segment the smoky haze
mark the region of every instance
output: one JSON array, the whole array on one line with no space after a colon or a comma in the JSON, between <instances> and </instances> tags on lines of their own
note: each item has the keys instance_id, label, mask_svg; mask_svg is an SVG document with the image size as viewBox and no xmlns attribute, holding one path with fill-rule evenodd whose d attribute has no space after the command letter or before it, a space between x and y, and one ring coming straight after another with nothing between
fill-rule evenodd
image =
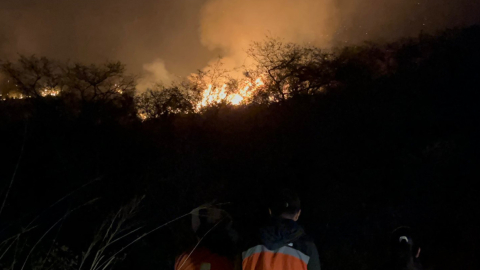
<instances>
[{"instance_id":1,"label":"smoky haze","mask_svg":"<svg viewBox=\"0 0 480 270\"><path fill-rule=\"evenodd\" d=\"M366 40L386 41L405 36L418 35L421 31L430 32L448 27L468 25L479 22L480 6L479 1L414 0L208 0L145 0L141 1L121 0L1 0L0 5L0 57L14 59L18 53L42 55L60 60L80 61L86 63L119 60L127 64L129 72L142 75L144 79L141 83L142 88L154 81L170 82L178 76L183 76L200 69L219 56L223 57L228 68L237 67L245 62L245 51L251 42L261 40L267 35L278 37L290 42L305 43L325 47L359 43Z\"/></svg>"}]
</instances>

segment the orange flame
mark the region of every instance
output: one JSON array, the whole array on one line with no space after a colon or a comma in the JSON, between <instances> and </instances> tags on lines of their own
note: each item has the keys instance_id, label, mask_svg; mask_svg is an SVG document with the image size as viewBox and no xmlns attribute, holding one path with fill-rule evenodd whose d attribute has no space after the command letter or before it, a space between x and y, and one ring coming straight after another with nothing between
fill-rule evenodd
<instances>
[{"instance_id":1,"label":"orange flame","mask_svg":"<svg viewBox=\"0 0 480 270\"><path fill-rule=\"evenodd\" d=\"M253 84L249 81L244 82L242 86L235 90L231 91L227 91L227 85L223 83L222 87L215 87L211 84L208 85L207 89L204 90L202 94L202 99L197 105L197 109L200 109L209 105L217 104L223 102L234 105L239 105L243 103L246 103L252 99L254 95L264 84L262 78L258 77Z\"/></svg>"},{"instance_id":2,"label":"orange flame","mask_svg":"<svg viewBox=\"0 0 480 270\"><path fill-rule=\"evenodd\" d=\"M59 89L49 88L44 88L44 90L40 92L40 94L42 97L51 96L58 96L60 94L60 90Z\"/></svg>"}]
</instances>

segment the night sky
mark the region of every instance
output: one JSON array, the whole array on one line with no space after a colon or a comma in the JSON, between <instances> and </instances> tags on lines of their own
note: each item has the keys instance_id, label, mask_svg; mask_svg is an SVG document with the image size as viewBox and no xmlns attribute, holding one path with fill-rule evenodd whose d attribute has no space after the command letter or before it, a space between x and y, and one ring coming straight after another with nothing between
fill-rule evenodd
<instances>
[{"instance_id":1,"label":"night sky","mask_svg":"<svg viewBox=\"0 0 480 270\"><path fill-rule=\"evenodd\" d=\"M81 61L85 63L113 60L119 60L127 64L130 73L143 74L144 78L168 82L175 78L174 74L182 77L201 68L221 55L228 68L240 66L245 60L245 50L252 41L262 39L267 35L280 37L287 41L312 44L325 47L363 42L365 40L386 41L405 36L417 35L422 31L431 32L448 27L469 25L480 21L480 2L467 0L452 1L442 0L294 0L145 0L141 1L121 0L1 0L0 5L0 57L15 58L18 53L43 55L60 60Z\"/></svg>"}]
</instances>

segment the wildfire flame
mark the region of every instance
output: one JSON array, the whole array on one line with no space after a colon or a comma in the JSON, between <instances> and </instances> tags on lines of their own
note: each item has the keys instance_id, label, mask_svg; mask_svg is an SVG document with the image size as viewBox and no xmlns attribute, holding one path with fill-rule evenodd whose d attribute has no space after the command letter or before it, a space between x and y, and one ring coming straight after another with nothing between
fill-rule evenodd
<instances>
[{"instance_id":1,"label":"wildfire flame","mask_svg":"<svg viewBox=\"0 0 480 270\"><path fill-rule=\"evenodd\" d=\"M197 109L200 109L209 105L217 104L223 102L234 105L239 105L252 99L255 93L264 85L263 81L261 77L259 77L253 83L250 81L245 81L242 86L237 89L233 91L227 91L227 84L224 84L220 87L216 87L212 84L209 84L207 88L203 91L202 95L202 99L197 105Z\"/></svg>"},{"instance_id":2,"label":"wildfire flame","mask_svg":"<svg viewBox=\"0 0 480 270\"><path fill-rule=\"evenodd\" d=\"M8 93L7 93L4 98L0 93L0 99L4 101L5 100L8 98L11 99L25 99L32 98L32 96L30 95L25 95L17 91L13 91ZM39 91L39 95L42 97L52 96L54 97L60 95L60 89L50 88L43 88L45 89Z\"/></svg>"},{"instance_id":3,"label":"wildfire flame","mask_svg":"<svg viewBox=\"0 0 480 270\"><path fill-rule=\"evenodd\" d=\"M59 89L49 88L45 88L44 90L40 92L40 94L42 97L51 96L58 96L60 94L60 90Z\"/></svg>"}]
</instances>

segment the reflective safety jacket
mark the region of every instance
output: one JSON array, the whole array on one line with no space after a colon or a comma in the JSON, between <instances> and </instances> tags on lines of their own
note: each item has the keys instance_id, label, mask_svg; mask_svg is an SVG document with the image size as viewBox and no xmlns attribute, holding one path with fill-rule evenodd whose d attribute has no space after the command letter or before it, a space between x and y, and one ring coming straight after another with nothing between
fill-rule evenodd
<instances>
[{"instance_id":1,"label":"reflective safety jacket","mask_svg":"<svg viewBox=\"0 0 480 270\"><path fill-rule=\"evenodd\" d=\"M242 252L242 270L320 270L320 263L317 249L314 243L305 233L302 227L300 227L294 220L274 218L270 224L260 229L258 239L254 240L250 246Z\"/></svg>"}]
</instances>

